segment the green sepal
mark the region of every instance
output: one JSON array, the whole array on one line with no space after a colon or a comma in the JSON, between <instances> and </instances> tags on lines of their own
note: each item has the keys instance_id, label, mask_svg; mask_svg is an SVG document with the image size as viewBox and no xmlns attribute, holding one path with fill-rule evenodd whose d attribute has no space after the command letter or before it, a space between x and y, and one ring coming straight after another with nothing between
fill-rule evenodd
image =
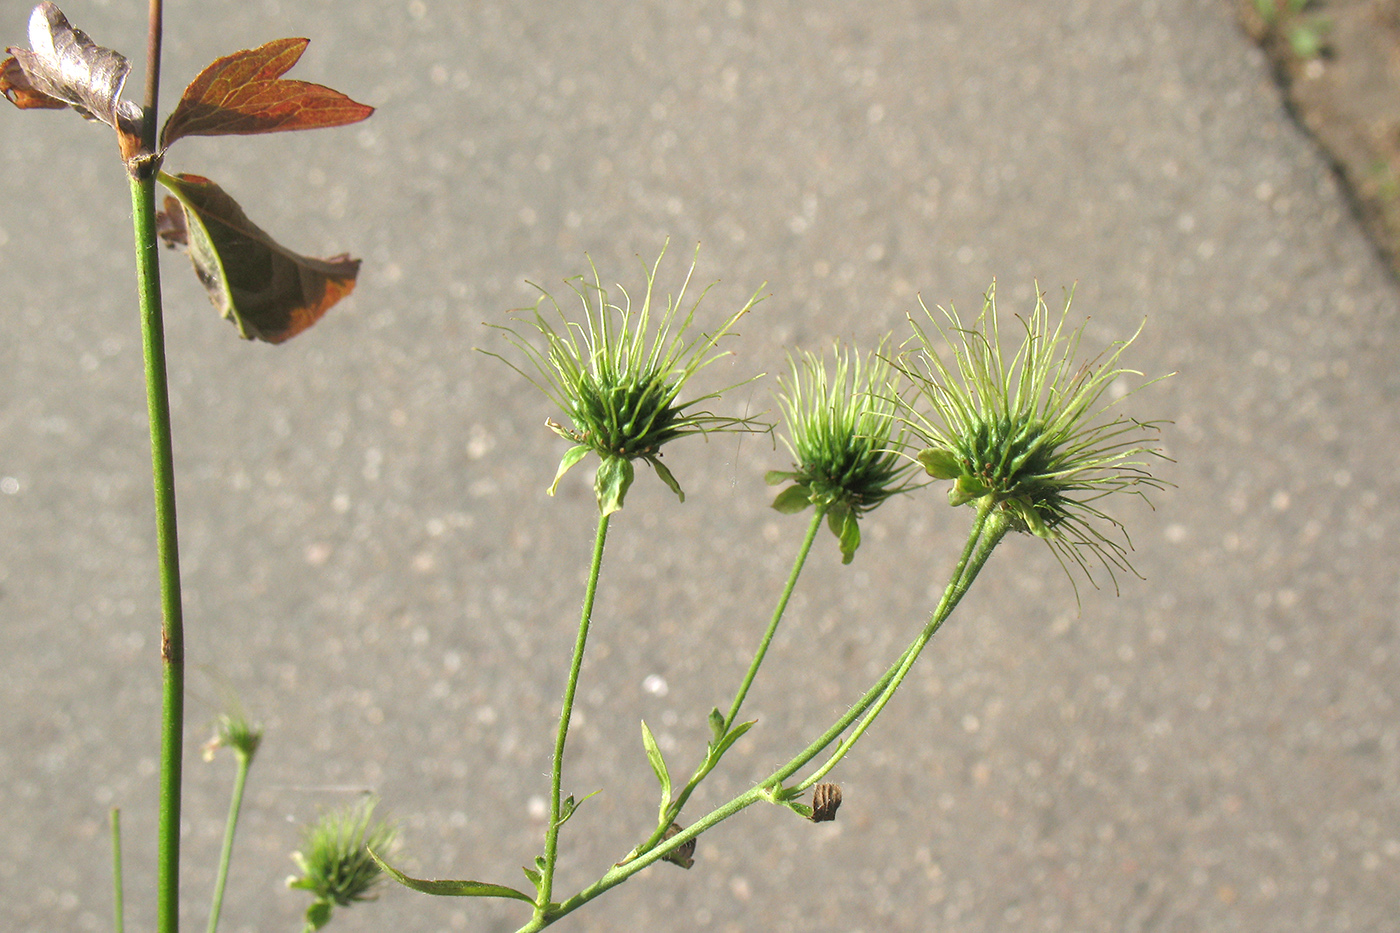
<instances>
[{"instance_id":1,"label":"green sepal","mask_svg":"<svg viewBox=\"0 0 1400 933\"><path fill-rule=\"evenodd\" d=\"M672 473L661 461L658 457L648 458L648 461L655 470L658 476L677 496L680 502L685 502L685 494Z\"/></svg>"},{"instance_id":2,"label":"green sepal","mask_svg":"<svg viewBox=\"0 0 1400 933\"><path fill-rule=\"evenodd\" d=\"M708 723L712 733L713 740L717 742L722 738L725 732L726 721L724 716L717 707L712 709L708 716Z\"/></svg>"},{"instance_id":3,"label":"green sepal","mask_svg":"<svg viewBox=\"0 0 1400 933\"><path fill-rule=\"evenodd\" d=\"M764 477L766 485L775 486L780 485L785 482L794 481L801 479L801 474L795 472L771 470L766 472Z\"/></svg>"},{"instance_id":4,"label":"green sepal","mask_svg":"<svg viewBox=\"0 0 1400 933\"><path fill-rule=\"evenodd\" d=\"M641 723L643 744L649 761L661 787L661 811L663 816L670 803L672 790L671 779L661 751L644 719Z\"/></svg>"},{"instance_id":5,"label":"green sepal","mask_svg":"<svg viewBox=\"0 0 1400 933\"><path fill-rule=\"evenodd\" d=\"M635 477L635 470L630 460L619 456L606 456L602 461L595 476L594 488L601 514L605 517L622 509L625 496Z\"/></svg>"},{"instance_id":6,"label":"green sepal","mask_svg":"<svg viewBox=\"0 0 1400 933\"><path fill-rule=\"evenodd\" d=\"M534 898L518 890L506 886L470 880L431 880L412 878L391 866L371 850L367 851L385 873L400 884L422 893L439 896L497 897L523 900L529 903L534 903Z\"/></svg>"},{"instance_id":7,"label":"green sepal","mask_svg":"<svg viewBox=\"0 0 1400 933\"><path fill-rule=\"evenodd\" d=\"M851 563L861 542L858 518L854 511L848 508L834 508L827 515L828 527L837 538L842 555L842 565Z\"/></svg>"},{"instance_id":8,"label":"green sepal","mask_svg":"<svg viewBox=\"0 0 1400 933\"><path fill-rule=\"evenodd\" d=\"M950 505L958 506L980 498L990 492L990 488L974 478L964 474L959 476L948 494Z\"/></svg>"},{"instance_id":9,"label":"green sepal","mask_svg":"<svg viewBox=\"0 0 1400 933\"><path fill-rule=\"evenodd\" d=\"M319 930L327 924L331 918L334 904L329 900L317 899L307 909L305 913L306 927L311 930Z\"/></svg>"},{"instance_id":10,"label":"green sepal","mask_svg":"<svg viewBox=\"0 0 1400 933\"><path fill-rule=\"evenodd\" d=\"M565 473L587 455L592 449L585 445L576 445L566 452L561 461L553 481L548 489L548 495L554 496L558 485Z\"/></svg>"},{"instance_id":11,"label":"green sepal","mask_svg":"<svg viewBox=\"0 0 1400 933\"><path fill-rule=\"evenodd\" d=\"M945 449L929 448L917 453L916 458L930 476L942 480L956 479L962 474L962 468L956 455L951 451Z\"/></svg>"},{"instance_id":12,"label":"green sepal","mask_svg":"<svg viewBox=\"0 0 1400 933\"><path fill-rule=\"evenodd\" d=\"M796 514L802 511L812 504L811 497L811 489L807 486L798 484L790 487L781 492L774 500L771 507L783 514Z\"/></svg>"}]
</instances>

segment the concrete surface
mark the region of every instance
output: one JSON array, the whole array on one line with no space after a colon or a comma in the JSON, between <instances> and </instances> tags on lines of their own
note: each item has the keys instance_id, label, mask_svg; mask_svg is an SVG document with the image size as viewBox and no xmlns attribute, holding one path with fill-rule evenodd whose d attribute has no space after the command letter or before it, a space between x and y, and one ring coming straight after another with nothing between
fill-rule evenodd
<instances>
[{"instance_id":1,"label":"concrete surface","mask_svg":"<svg viewBox=\"0 0 1400 933\"><path fill-rule=\"evenodd\" d=\"M631 285L670 235L672 283L696 242L716 319L766 281L769 294L712 386L781 368L786 349L899 334L917 295L972 310L994 276L1008 311L1071 284L1100 344L1149 322L1129 361L1150 374L1180 373L1129 400L1130 413L1174 419L1156 512L1123 503L1144 581L1075 596L1045 546L1026 538L1006 545L889 712L838 771L846 800L836 823L815 827L764 806L702 837L691 872L662 864L571 918L561 929L776 931L1307 931L1400 929L1397 685L1397 289L1362 236L1325 162L1284 113L1263 63L1220 0L500 3L211 1L168 5L166 103L212 58L283 35L313 38L293 76L330 84L380 109L361 127L280 137L182 141L166 167L211 175L287 245L317 256L348 250L366 260L358 292L311 331L280 348L239 343L177 254L165 264L191 672L185 920L201 929L232 763L197 758L224 678L269 733L252 781L223 930L297 930L303 898L281 889L299 821L368 787L404 822L409 869L517 884L539 845L549 746L593 522L586 475L544 497L563 445L542 427L548 405L476 345L500 346L488 322L594 261L607 279ZM109 930L107 808L125 809L129 930L149 930L159 664L147 445L125 182L108 134L68 114L0 113L0 266L6 298L0 384L0 929ZM603 789L569 826L561 885L581 885L628 849L654 812L654 783L637 735L644 716L680 770L704 744L704 712L729 695L781 582L803 523L771 512L761 473L787 463L764 439L678 445L666 460L691 495L683 507L645 476L615 526L566 783L578 795ZM894 656L931 605L967 520L927 493L876 514L853 567L824 539L750 706L761 722L691 811L739 791L835 714ZM339 931L511 931L522 913L506 904L428 898L397 889L334 920ZM70 0L65 12L104 45L141 50L144 4ZM23 43L28 1L3 0L0 25L9 44ZM772 405L764 384L732 400L755 412Z\"/></svg>"}]
</instances>

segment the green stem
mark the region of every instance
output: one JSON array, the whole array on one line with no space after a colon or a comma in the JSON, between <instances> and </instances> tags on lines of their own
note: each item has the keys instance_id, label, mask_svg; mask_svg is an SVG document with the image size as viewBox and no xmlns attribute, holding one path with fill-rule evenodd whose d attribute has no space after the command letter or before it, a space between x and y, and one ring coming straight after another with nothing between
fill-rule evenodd
<instances>
[{"instance_id":1,"label":"green stem","mask_svg":"<svg viewBox=\"0 0 1400 933\"><path fill-rule=\"evenodd\" d=\"M842 759L869 727L891 698L923 649L956 607L1009 528L1008 521L988 503L980 503L974 526L954 573L937 607L920 635L886 676L884 688L870 706L863 719L820 768L793 788L794 792L800 793L819 781Z\"/></svg>"},{"instance_id":2,"label":"green stem","mask_svg":"<svg viewBox=\"0 0 1400 933\"><path fill-rule=\"evenodd\" d=\"M724 734L733 728L742 705L770 646L818 533L826 513L825 508L818 506L794 561L791 571L760 644L724 720ZM661 840L673 821L678 817L696 788L718 763L721 757L708 752L705 759L670 805L650 837L637 848L638 853L647 852Z\"/></svg>"},{"instance_id":3,"label":"green stem","mask_svg":"<svg viewBox=\"0 0 1400 933\"><path fill-rule=\"evenodd\" d=\"M208 933L215 933L218 923L230 864L234 840L247 778L251 763L251 756L241 749L234 748L237 767L223 842L207 929Z\"/></svg>"},{"instance_id":4,"label":"green stem","mask_svg":"<svg viewBox=\"0 0 1400 933\"><path fill-rule=\"evenodd\" d=\"M1009 528L1009 522L988 499L979 503L972 530L944 593L929 622L889 670L817 740L758 784L702 817L680 832L649 850L613 867L594 883L546 914L537 909L535 916L516 933L534 933L575 910L692 840L708 829L760 800L775 802L775 793L782 783L817 756L868 710L870 714L862 725L862 731L888 700L923 648L960 601ZM788 788L783 793L784 800L794 798L799 788ZM851 739L833 757L838 758L853 744Z\"/></svg>"},{"instance_id":5,"label":"green stem","mask_svg":"<svg viewBox=\"0 0 1400 933\"><path fill-rule=\"evenodd\" d=\"M159 933L175 933L178 929L179 865L179 827L181 784L184 677L184 644L177 533L173 449L165 356L154 202L154 178L131 178L136 240L136 251L153 468L157 545L162 611L161 655L163 664L163 687L157 879L157 920Z\"/></svg>"},{"instance_id":6,"label":"green stem","mask_svg":"<svg viewBox=\"0 0 1400 933\"><path fill-rule=\"evenodd\" d=\"M546 834L544 858L535 913L535 920L543 920L550 906L557 859L558 839L561 826L562 796L562 771L565 746L595 598L610 517L600 514L578 631L563 701L554 749L551 777L551 791L549 824Z\"/></svg>"},{"instance_id":7,"label":"green stem","mask_svg":"<svg viewBox=\"0 0 1400 933\"><path fill-rule=\"evenodd\" d=\"M114 933L124 933L124 900L121 845L120 809L115 807L110 812L110 823L113 865L114 913Z\"/></svg>"}]
</instances>

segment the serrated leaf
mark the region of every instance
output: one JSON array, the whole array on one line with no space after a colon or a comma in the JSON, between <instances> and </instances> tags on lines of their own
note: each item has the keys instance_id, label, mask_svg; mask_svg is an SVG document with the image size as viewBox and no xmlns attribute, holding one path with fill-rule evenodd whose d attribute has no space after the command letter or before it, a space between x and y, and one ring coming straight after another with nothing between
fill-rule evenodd
<instances>
[{"instance_id":1,"label":"serrated leaf","mask_svg":"<svg viewBox=\"0 0 1400 933\"><path fill-rule=\"evenodd\" d=\"M783 514L797 514L811 505L811 491L809 487L802 485L794 485L782 491L772 502L771 507Z\"/></svg>"},{"instance_id":2,"label":"serrated leaf","mask_svg":"<svg viewBox=\"0 0 1400 933\"><path fill-rule=\"evenodd\" d=\"M86 34L72 26L54 3L44 0L33 9L29 22L30 50L9 48L24 80L20 83L7 60L3 69L3 90L7 98L21 108L70 106L84 117L105 123L129 139L138 138L141 108L133 103L119 98L131 66L128 60L116 51L96 45Z\"/></svg>"},{"instance_id":3,"label":"serrated leaf","mask_svg":"<svg viewBox=\"0 0 1400 933\"><path fill-rule=\"evenodd\" d=\"M370 850L370 855L391 878L404 886L422 893L439 896L482 897L496 897L522 900L533 904L535 899L518 890L507 886L470 880L430 880L413 878L396 869Z\"/></svg>"},{"instance_id":4,"label":"serrated leaf","mask_svg":"<svg viewBox=\"0 0 1400 933\"><path fill-rule=\"evenodd\" d=\"M661 786L662 812L670 804L672 789L671 779L660 748L644 719L641 724L643 743L648 759Z\"/></svg>"},{"instance_id":5,"label":"serrated leaf","mask_svg":"<svg viewBox=\"0 0 1400 933\"><path fill-rule=\"evenodd\" d=\"M287 250L249 220L239 205L210 179L188 174L172 176L162 172L158 179L173 192L184 217L184 230L195 271L222 317L234 321L242 337L280 344L313 325L329 308L353 291L360 262L344 254L324 260L304 257ZM166 242L178 242L173 229L181 225L166 219ZM173 211L171 199L167 198L167 215Z\"/></svg>"},{"instance_id":6,"label":"serrated leaf","mask_svg":"<svg viewBox=\"0 0 1400 933\"><path fill-rule=\"evenodd\" d=\"M254 49L237 51L210 64L190 83L161 131L162 150L184 136L248 135L338 126L358 122L373 114L374 108L355 102L346 95L319 84L279 78L297 62L310 41L304 38L277 39Z\"/></svg>"}]
</instances>

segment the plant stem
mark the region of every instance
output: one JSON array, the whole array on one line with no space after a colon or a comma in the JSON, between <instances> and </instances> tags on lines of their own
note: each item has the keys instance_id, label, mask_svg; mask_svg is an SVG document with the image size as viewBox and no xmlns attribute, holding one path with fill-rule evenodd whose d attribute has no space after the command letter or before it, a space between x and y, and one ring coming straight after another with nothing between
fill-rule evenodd
<instances>
[{"instance_id":1,"label":"plant stem","mask_svg":"<svg viewBox=\"0 0 1400 933\"><path fill-rule=\"evenodd\" d=\"M163 666L161 748L157 853L157 928L160 933L177 933L179 922L179 833L183 744L184 646L176 516L173 450L166 369L155 209L155 146L163 14L162 0L149 0L147 66L141 135L143 149L152 161L130 177L149 422L151 439L158 561L162 610L161 654Z\"/></svg>"},{"instance_id":2,"label":"plant stem","mask_svg":"<svg viewBox=\"0 0 1400 933\"><path fill-rule=\"evenodd\" d=\"M803 542L799 548L787 581L753 659L724 720L724 733L733 728L743 703L769 648L826 514L824 507L817 506ZM720 761L719 756L708 752L705 759L670 805L650 837L637 848L638 853L647 852L661 840L673 821L677 818L695 789Z\"/></svg>"},{"instance_id":3,"label":"plant stem","mask_svg":"<svg viewBox=\"0 0 1400 933\"><path fill-rule=\"evenodd\" d=\"M163 664L163 687L157 880L157 912L159 933L175 933L178 929L179 863L179 826L183 730L184 648L176 514L173 449L166 369L155 218L153 178L131 178L136 238L136 251L152 454L158 558L162 609L161 655Z\"/></svg>"},{"instance_id":4,"label":"plant stem","mask_svg":"<svg viewBox=\"0 0 1400 933\"><path fill-rule=\"evenodd\" d=\"M780 803L792 798L813 781L804 782L799 788L787 788L778 796L782 783L823 751L860 717L870 712L858 731L839 748L820 773L824 774L845 753L883 707L937 629L948 618L1009 528L1009 520L988 500L980 501L972 529L945 591L926 626L880 679L818 739L759 783L697 820L680 832L651 849L610 869L598 881L566 900L546 916L539 912L516 933L535 933L631 877L720 822L761 800Z\"/></svg>"},{"instance_id":5,"label":"plant stem","mask_svg":"<svg viewBox=\"0 0 1400 933\"><path fill-rule=\"evenodd\" d=\"M114 922L113 933L124 933L124 901L121 844L120 809L115 807L110 812L110 824L113 864Z\"/></svg>"},{"instance_id":6,"label":"plant stem","mask_svg":"<svg viewBox=\"0 0 1400 933\"><path fill-rule=\"evenodd\" d=\"M231 859L233 845L247 777L251 763L251 756L239 748L234 748L237 767L213 896L207 932L215 933L220 916L223 897Z\"/></svg>"},{"instance_id":7,"label":"plant stem","mask_svg":"<svg viewBox=\"0 0 1400 933\"><path fill-rule=\"evenodd\" d=\"M550 815L545 844L544 858L534 918L542 921L549 909L557 860L558 838L561 826L563 758L572 709L589 629L605 545L610 515L600 515L574 650L564 696L554 750L551 777Z\"/></svg>"}]
</instances>

